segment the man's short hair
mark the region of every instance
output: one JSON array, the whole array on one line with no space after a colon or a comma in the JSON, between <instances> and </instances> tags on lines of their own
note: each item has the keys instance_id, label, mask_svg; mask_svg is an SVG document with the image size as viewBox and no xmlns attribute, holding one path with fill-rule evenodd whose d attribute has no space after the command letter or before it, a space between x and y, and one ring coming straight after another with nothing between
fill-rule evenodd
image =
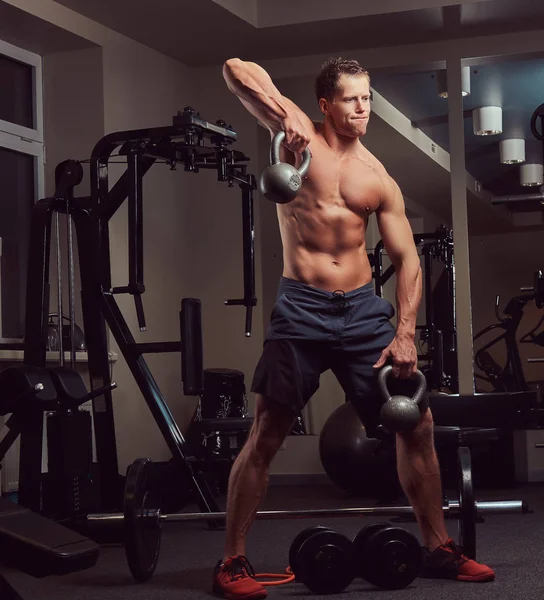
<instances>
[{"instance_id":1,"label":"man's short hair","mask_svg":"<svg viewBox=\"0 0 544 600\"><path fill-rule=\"evenodd\" d=\"M338 89L338 80L342 74L353 76L366 76L370 83L370 77L368 71L361 66L356 60L351 60L340 58L329 58L322 66L320 72L316 78L315 85L315 91L318 103L321 98L332 101Z\"/></svg>"}]
</instances>

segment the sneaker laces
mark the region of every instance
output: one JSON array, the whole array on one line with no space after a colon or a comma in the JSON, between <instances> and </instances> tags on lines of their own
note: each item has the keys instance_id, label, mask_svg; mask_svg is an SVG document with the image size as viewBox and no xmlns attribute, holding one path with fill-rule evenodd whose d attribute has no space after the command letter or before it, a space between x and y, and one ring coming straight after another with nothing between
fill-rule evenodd
<instances>
[{"instance_id":1,"label":"sneaker laces","mask_svg":"<svg viewBox=\"0 0 544 600\"><path fill-rule=\"evenodd\" d=\"M450 539L441 547L446 551L453 554L455 557L454 561L457 566L461 565L465 563L469 562L470 559L464 554L464 549L460 546L455 543L454 540Z\"/></svg>"},{"instance_id":2,"label":"sneaker laces","mask_svg":"<svg viewBox=\"0 0 544 600\"><path fill-rule=\"evenodd\" d=\"M236 581L243 578L248 577L255 578L255 573L252 567L246 557L242 555L241 555L231 558L230 563L225 563L224 570L228 572L230 576L231 581Z\"/></svg>"}]
</instances>

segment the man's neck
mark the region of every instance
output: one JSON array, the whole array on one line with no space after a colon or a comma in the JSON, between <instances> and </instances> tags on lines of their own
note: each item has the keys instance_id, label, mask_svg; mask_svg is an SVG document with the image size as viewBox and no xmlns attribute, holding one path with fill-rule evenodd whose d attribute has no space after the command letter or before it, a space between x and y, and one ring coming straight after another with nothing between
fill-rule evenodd
<instances>
[{"instance_id":1,"label":"man's neck","mask_svg":"<svg viewBox=\"0 0 544 600\"><path fill-rule=\"evenodd\" d=\"M359 138L345 135L336 130L333 123L326 119L324 120L321 126L321 132L323 136L332 150L339 155L357 153L360 149L361 143Z\"/></svg>"}]
</instances>

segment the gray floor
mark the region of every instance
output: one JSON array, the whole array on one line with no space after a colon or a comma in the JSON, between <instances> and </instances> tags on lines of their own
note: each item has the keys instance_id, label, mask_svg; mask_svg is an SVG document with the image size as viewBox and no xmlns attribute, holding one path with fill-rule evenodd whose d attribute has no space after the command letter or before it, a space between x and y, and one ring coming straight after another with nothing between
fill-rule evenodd
<instances>
[{"instance_id":1,"label":"gray floor","mask_svg":"<svg viewBox=\"0 0 544 600\"><path fill-rule=\"evenodd\" d=\"M145 584L138 584L133 581L126 564L123 547L104 547L96 568L67 576L35 580L21 573L3 569L3 573L25 600L79 599L84 600L205 599L211 598L211 575L215 562L221 556L224 532L208 530L202 523L173 523L164 528L160 561L153 579ZM477 497L481 500L506 499L526 499L534 512L527 515L507 515L487 516L485 523L478 525L478 559L496 569L497 577L493 583L476 584L434 580L418 579L408 588L394 592L379 590L358 579L339 596L347 599L356 596L371 599L402 598L408 600L426 598L435 600L458 599L462 593L463 600L506 599L518 598L540 600L544 597L544 568L542 559L544 548L544 486L527 486L514 490L485 491ZM251 530L248 543L248 555L257 572L283 572L288 562L287 556L289 547L296 534L305 527L313 525L318 521L305 520L257 521ZM365 502L347 497L331 486L305 487L270 488L263 508L312 508L356 506ZM370 518L321 519L321 524L328 525L352 537L364 525L382 519ZM310 597L308 590L298 582L269 589L269 599ZM456 537L457 523L453 520L447 522L452 536ZM403 526L417 535L417 525L406 522Z\"/></svg>"}]
</instances>

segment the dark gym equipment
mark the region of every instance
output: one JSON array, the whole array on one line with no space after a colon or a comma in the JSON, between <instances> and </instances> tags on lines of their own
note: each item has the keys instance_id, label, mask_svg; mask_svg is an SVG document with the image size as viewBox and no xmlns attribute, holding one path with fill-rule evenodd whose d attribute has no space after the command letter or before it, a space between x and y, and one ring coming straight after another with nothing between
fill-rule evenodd
<instances>
[{"instance_id":1,"label":"dark gym equipment","mask_svg":"<svg viewBox=\"0 0 544 600\"><path fill-rule=\"evenodd\" d=\"M29 575L38 578L55 575L63 575L93 567L97 561L100 547L90 540L9 500L8 498L0 497L0 561ZM0 597L4 600L21 600L21 597L2 575L0 575Z\"/></svg>"},{"instance_id":2,"label":"dark gym equipment","mask_svg":"<svg viewBox=\"0 0 544 600\"><path fill-rule=\"evenodd\" d=\"M73 344L77 352L85 351L86 349L84 334L80 327L74 323L73 327L70 318L64 315L62 319L62 327L59 321L57 313L50 313L48 319L48 329L47 336L48 340L47 347L47 351L59 351L62 337L63 350L71 351ZM71 338L73 328L73 337ZM72 339L75 341L72 345ZM68 322L67 326L64 321Z\"/></svg>"},{"instance_id":3,"label":"dark gym equipment","mask_svg":"<svg viewBox=\"0 0 544 600\"><path fill-rule=\"evenodd\" d=\"M232 465L246 441L253 421L249 414L243 372L237 370L215 368L217 369L205 369L203 373L203 387L195 416L186 433L186 439L194 454L200 469L206 476L208 484L215 494L226 493L229 475Z\"/></svg>"},{"instance_id":4,"label":"dark gym equipment","mask_svg":"<svg viewBox=\"0 0 544 600\"><path fill-rule=\"evenodd\" d=\"M156 568L159 556L161 540L161 534L160 523L153 519L145 519L142 524L141 519L147 510L157 506L157 488L154 470L147 467L147 463L142 461L135 464L134 468L129 469L126 480L124 514L124 527L126 555L130 570L136 580L140 582L146 581L151 578Z\"/></svg>"},{"instance_id":5,"label":"dark gym equipment","mask_svg":"<svg viewBox=\"0 0 544 600\"><path fill-rule=\"evenodd\" d=\"M532 133L537 140L544 142L544 104L541 104L534 112L531 118L530 126ZM538 128L537 123L537 119L540 119L540 129Z\"/></svg>"},{"instance_id":6,"label":"dark gym equipment","mask_svg":"<svg viewBox=\"0 0 544 600\"><path fill-rule=\"evenodd\" d=\"M396 394L391 397L387 381L393 370L392 365L387 365L380 370L378 377L378 382L384 402L380 411L380 420L382 425L390 432L406 432L415 429L421 418L420 405L427 388L427 382L425 377L421 371L417 370L415 376L418 381L418 386L415 392L411 397L405 394Z\"/></svg>"},{"instance_id":7,"label":"dark gym equipment","mask_svg":"<svg viewBox=\"0 0 544 600\"><path fill-rule=\"evenodd\" d=\"M425 325L419 325L415 328L420 330L420 342L426 344L427 352L418 355L418 361L428 364L420 367L427 380L429 390L446 388L452 392L456 392L458 388L456 327L455 322L455 296L454 292L455 270L453 247L453 231L441 224L433 233L413 234L414 241L424 260L424 267L423 271L425 291ZM396 271L392 264L384 271L383 262L384 243L380 240L369 257L372 266L375 285L375 292L379 297L383 296L383 287ZM433 290L433 267L436 262L444 265L444 270L435 288Z\"/></svg>"},{"instance_id":8,"label":"dark gym equipment","mask_svg":"<svg viewBox=\"0 0 544 600\"><path fill-rule=\"evenodd\" d=\"M149 579L156 564L156 559L160 546L160 527L162 522L213 521L217 523L226 519L226 512L162 514L153 504L156 488L154 484L154 465L149 458L135 460L129 469L126 482L131 482L125 492L125 513L97 514L87 514L88 531L99 530L103 526L111 527L115 523L124 527L126 539L137 542L125 548L130 569L136 579L141 581ZM396 516L413 515L413 509L409 506L377 506L350 508L305 510L257 511L256 519L261 520L372 516ZM466 519L487 514L527 513L529 508L525 502L519 501L474 502L473 498L468 497L453 501L446 501L443 507L445 517L457 517ZM475 522L459 520L460 539L470 541ZM466 483L470 475L470 466L463 462L462 471L464 482L459 491L462 495L470 489ZM460 460L464 461L465 457L461 453ZM469 553L476 550L468 548ZM469 510L471 501L473 510ZM316 547L310 546L314 552Z\"/></svg>"},{"instance_id":9,"label":"dark gym equipment","mask_svg":"<svg viewBox=\"0 0 544 600\"><path fill-rule=\"evenodd\" d=\"M460 491L459 500L459 545L464 548L468 557L476 559L476 532L477 512L474 492L472 478L471 455L469 449L465 447L461 447L458 451L458 487Z\"/></svg>"},{"instance_id":10,"label":"dark gym equipment","mask_svg":"<svg viewBox=\"0 0 544 600\"><path fill-rule=\"evenodd\" d=\"M300 546L304 541L308 537L314 533L320 531L330 531L330 528L322 525L318 525L311 527L309 527L303 530L296 536L292 542L289 550L288 559L288 563L291 569L296 560L296 554L298 551Z\"/></svg>"},{"instance_id":11,"label":"dark gym equipment","mask_svg":"<svg viewBox=\"0 0 544 600\"><path fill-rule=\"evenodd\" d=\"M117 294L132 294L139 327L142 332L146 327L142 297L145 290L143 271L143 178L156 161L165 162L173 169L181 164L187 172L197 173L202 169L216 169L218 181L239 185L242 192L241 207L242 216L244 285L242 298L225 300L227 305L245 306L245 335L251 334L252 309L255 304L253 191L257 188L255 177L247 172L248 157L230 147L237 138L236 132L222 120L214 124L202 119L194 109L188 107L173 118L172 126L113 133L102 138L94 147L90 161L91 197L74 198L74 187L81 182L82 168L78 161L65 161L57 166L54 196L37 202L32 213L28 269L24 360L27 365L45 367L47 325L49 312L49 273L52 218L59 213L66 213L74 224L78 248L83 320L88 356L89 375L92 389L102 388L103 392L92 400L98 478L100 482L100 510L120 510L119 478L112 394L107 388L111 378L106 325L110 329L170 450L181 481L201 510L212 512L218 508L203 475L196 468L193 454L178 426L144 358L145 353L181 352L183 390L186 395L199 395L202 390L202 352L201 305L198 299L184 298L180 315L181 339L170 342L137 343L116 301ZM43 419L41 413L27 422L21 437L19 499L24 506L39 511L41 504ZM118 286L111 280L109 222L128 197L129 258L128 284ZM127 169L110 189L108 170L110 158L116 152L127 161Z\"/></svg>"},{"instance_id":12,"label":"dark gym equipment","mask_svg":"<svg viewBox=\"0 0 544 600\"><path fill-rule=\"evenodd\" d=\"M392 526L388 523L380 523L364 527L351 542L345 535L323 526L310 527L300 532L293 541L289 550L289 563L296 578L313 592L317 594L339 593L348 587L355 577L360 577L372 584L383 589L401 589L408 586L418 576L422 562L421 548L417 538L404 529Z\"/></svg>"},{"instance_id":13,"label":"dark gym equipment","mask_svg":"<svg viewBox=\"0 0 544 600\"><path fill-rule=\"evenodd\" d=\"M92 567L97 562L99 546L85 537L13 502L3 496L0 500L0 561L36 577L65 574ZM48 371L31 366L23 366L16 368L10 368L0 372L0 416L11 414L6 424L7 433L0 443L0 464L8 450L37 414L41 420L44 412L58 410L57 393ZM0 597L4 600L20 600L20 596L4 578L0 575Z\"/></svg>"},{"instance_id":14,"label":"dark gym equipment","mask_svg":"<svg viewBox=\"0 0 544 600\"><path fill-rule=\"evenodd\" d=\"M534 300L538 308L544 307L544 276L541 270L536 270L533 277L533 286L521 288L522 294L512 297L502 311L505 316L501 316L499 312L500 297L496 296L495 313L498 323L490 325L478 332L474 337L475 342L493 330L502 330L502 333L483 345L475 351L474 360L476 366L485 376L475 372L475 378L490 383L496 392L523 392L531 390L525 378L518 346L518 328L523 318L526 305ZM544 347L544 334L534 334L543 322L544 316L532 330L520 338L520 343L532 343ZM506 359L503 366L498 364L488 351L503 340L506 351Z\"/></svg>"},{"instance_id":15,"label":"dark gym equipment","mask_svg":"<svg viewBox=\"0 0 544 600\"><path fill-rule=\"evenodd\" d=\"M285 132L281 131L275 135L271 143L270 154L270 166L264 169L259 180L259 188L261 193L269 200L276 203L283 204L290 202L296 197L302 184L302 179L306 174L309 168L311 160L311 153L307 147L303 154L303 161L301 165L298 169L291 165L280 161L280 147L282 142L285 138Z\"/></svg>"},{"instance_id":16,"label":"dark gym equipment","mask_svg":"<svg viewBox=\"0 0 544 600\"><path fill-rule=\"evenodd\" d=\"M421 547L416 537L401 527L394 527L387 523L377 523L363 528L356 536L353 541L356 568L358 575L371 584L384 589L401 589L409 586L419 574L422 563L422 556Z\"/></svg>"},{"instance_id":17,"label":"dark gym equipment","mask_svg":"<svg viewBox=\"0 0 544 600\"><path fill-rule=\"evenodd\" d=\"M43 418L44 413L48 413L48 471L43 478L41 489L43 503L40 509L43 514L60 519L68 519L99 508L99 504L95 502L94 483L91 476L91 426L89 412L77 410L81 404L104 392L102 387L88 394L80 375L76 372L62 367L47 369L24 365L19 367L12 367L0 372L0 415L12 413L5 426L8 431L0 444L0 462L19 435L24 435L31 423ZM107 390L115 388L116 383L108 385Z\"/></svg>"},{"instance_id":18,"label":"dark gym equipment","mask_svg":"<svg viewBox=\"0 0 544 600\"><path fill-rule=\"evenodd\" d=\"M353 548L352 542L344 535L326 527L318 526L303 530L294 540L289 551L289 563L296 580L304 584L308 589L317 594L334 594L339 593L348 587L354 579L355 574Z\"/></svg>"}]
</instances>

